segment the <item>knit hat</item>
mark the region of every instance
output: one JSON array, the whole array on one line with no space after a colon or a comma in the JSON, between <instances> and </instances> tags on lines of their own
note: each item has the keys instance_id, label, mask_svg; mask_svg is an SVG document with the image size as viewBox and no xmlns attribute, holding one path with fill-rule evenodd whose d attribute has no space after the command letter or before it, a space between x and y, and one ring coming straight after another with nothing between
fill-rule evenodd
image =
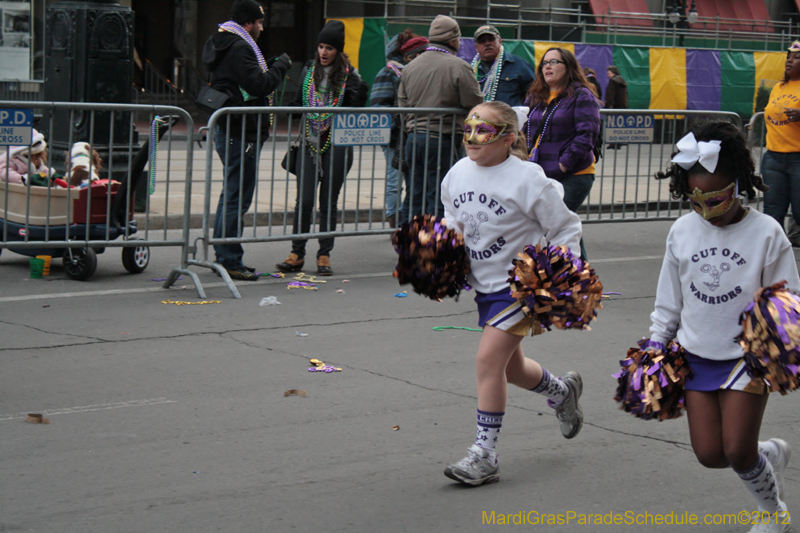
<instances>
[{"instance_id":1,"label":"knit hat","mask_svg":"<svg viewBox=\"0 0 800 533\"><path fill-rule=\"evenodd\" d=\"M264 10L260 3L255 0L235 0L231 8L230 19L238 24L242 25L246 23L250 23L265 18Z\"/></svg>"},{"instance_id":2,"label":"knit hat","mask_svg":"<svg viewBox=\"0 0 800 533\"><path fill-rule=\"evenodd\" d=\"M414 37L406 42L401 48L401 52L404 56L409 55L420 52L429 44L429 40L424 37Z\"/></svg>"},{"instance_id":3,"label":"knit hat","mask_svg":"<svg viewBox=\"0 0 800 533\"><path fill-rule=\"evenodd\" d=\"M443 15L438 15L431 23L428 36L431 42L446 43L460 37L461 35L460 28L457 22L450 17Z\"/></svg>"},{"instance_id":4,"label":"knit hat","mask_svg":"<svg viewBox=\"0 0 800 533\"><path fill-rule=\"evenodd\" d=\"M318 38L318 43L328 44L333 47L338 51L342 51L345 44L345 27L343 22L339 20L329 20L320 32Z\"/></svg>"},{"instance_id":5,"label":"knit hat","mask_svg":"<svg viewBox=\"0 0 800 533\"><path fill-rule=\"evenodd\" d=\"M788 49L787 49L789 53L800 52L800 41L794 41Z\"/></svg>"},{"instance_id":6,"label":"knit hat","mask_svg":"<svg viewBox=\"0 0 800 533\"><path fill-rule=\"evenodd\" d=\"M22 153L26 156L28 155L28 150L30 147L30 155L41 153L48 147L43 134L39 133L36 129L32 129L32 141L30 146L26 145L20 146L11 146L9 149L9 157Z\"/></svg>"},{"instance_id":7,"label":"knit hat","mask_svg":"<svg viewBox=\"0 0 800 533\"><path fill-rule=\"evenodd\" d=\"M491 25L486 25L479 27L476 31L474 35L474 39L477 40L480 36L484 35L489 34L493 35L497 37L501 37L499 31L495 26Z\"/></svg>"}]
</instances>

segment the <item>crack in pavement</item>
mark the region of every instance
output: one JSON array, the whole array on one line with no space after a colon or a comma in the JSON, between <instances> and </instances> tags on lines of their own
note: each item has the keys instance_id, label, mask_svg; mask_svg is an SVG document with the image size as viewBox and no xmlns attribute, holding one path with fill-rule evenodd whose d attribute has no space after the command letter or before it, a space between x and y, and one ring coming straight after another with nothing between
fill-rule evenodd
<instances>
[{"instance_id":1,"label":"crack in pavement","mask_svg":"<svg viewBox=\"0 0 800 533\"><path fill-rule=\"evenodd\" d=\"M406 317L388 317L342 321L341 322L289 324L285 325L222 330L223 331L196 331L178 334L114 339L105 339L94 337L80 337L95 340L95 342L83 343L65 343L57 345L16 347L0 347L0 352L9 351L41 350L100 344L110 344L157 340L170 340L203 335L216 335L221 336L243 332L262 332L289 329L320 327L327 327L391 321L430 319L440 319L461 316L474 313L472 310L464 312L442 315L418 315ZM70 334L31 328L43 333L55 335L70 335ZM28 326L25 324L18 324L6 321L0 322L15 327Z\"/></svg>"},{"instance_id":2,"label":"crack in pavement","mask_svg":"<svg viewBox=\"0 0 800 533\"><path fill-rule=\"evenodd\" d=\"M15 323L3 320L0 320L0 324L5 324L17 328L25 328L42 333L52 335L58 335L75 337L85 339L98 341L102 341L103 339L96 337L75 334L66 332L67 333L60 333L49 331L39 328L38 328L26 323ZM77 345L83 345L81 344L74 344Z\"/></svg>"}]
</instances>

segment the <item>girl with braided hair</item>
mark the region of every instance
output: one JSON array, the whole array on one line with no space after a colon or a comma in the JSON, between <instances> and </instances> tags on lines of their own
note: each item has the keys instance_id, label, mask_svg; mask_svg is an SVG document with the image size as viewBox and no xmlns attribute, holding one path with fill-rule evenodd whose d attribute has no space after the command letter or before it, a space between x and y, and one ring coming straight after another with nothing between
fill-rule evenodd
<instances>
[{"instance_id":1,"label":"girl with braided hair","mask_svg":"<svg viewBox=\"0 0 800 533\"><path fill-rule=\"evenodd\" d=\"M789 291L798 292L800 280L791 246L781 227L773 218L742 205L738 195L744 194L750 199L767 188L754 173L754 165L745 140L735 126L726 122L711 122L696 128L677 143L679 149L666 172L657 172L656 179L670 179L670 191L674 199L690 200L693 210L676 221L669 233L653 311L650 341L654 348L662 348L674 339L685 349L691 374L686 380L685 399L692 447L699 462L707 468L733 468L758 504L758 512L751 516L752 533L784 533L790 529L790 517L783 499L783 475L791 453L788 443L776 437L759 443L759 432L768 397L763 380L751 378L745 370L743 348L733 340L743 330L738 321L756 290L786 280Z\"/></svg>"},{"instance_id":2,"label":"girl with braided hair","mask_svg":"<svg viewBox=\"0 0 800 533\"><path fill-rule=\"evenodd\" d=\"M714 121L705 123L696 127L696 141L702 141L701 136L714 140L720 140L724 139L730 142L730 148L734 157L724 159L720 157L718 162L719 172L730 176L738 185L738 191L747 195L748 201L756 198L756 190L766 192L768 188L761 178L755 174L755 166L745 140L733 124L721 121ZM669 167L666 172L657 172L655 176L658 179L670 179L669 188L673 198L677 200L688 200L692 192L689 188L688 183L689 171L677 163Z\"/></svg>"}]
</instances>

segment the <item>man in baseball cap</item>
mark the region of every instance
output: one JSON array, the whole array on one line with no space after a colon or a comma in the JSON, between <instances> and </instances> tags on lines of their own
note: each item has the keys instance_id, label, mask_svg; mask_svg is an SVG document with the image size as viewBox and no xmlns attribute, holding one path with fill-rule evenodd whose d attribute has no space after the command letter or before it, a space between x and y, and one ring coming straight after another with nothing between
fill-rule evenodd
<instances>
[{"instance_id":1,"label":"man in baseball cap","mask_svg":"<svg viewBox=\"0 0 800 533\"><path fill-rule=\"evenodd\" d=\"M504 50L499 30L494 25L484 25L475 30L474 39L477 53L471 63L473 70L481 88L485 101L499 100L514 106L518 106L523 104L527 90L535 77L535 71L533 67L520 57L509 53Z\"/></svg>"}]
</instances>

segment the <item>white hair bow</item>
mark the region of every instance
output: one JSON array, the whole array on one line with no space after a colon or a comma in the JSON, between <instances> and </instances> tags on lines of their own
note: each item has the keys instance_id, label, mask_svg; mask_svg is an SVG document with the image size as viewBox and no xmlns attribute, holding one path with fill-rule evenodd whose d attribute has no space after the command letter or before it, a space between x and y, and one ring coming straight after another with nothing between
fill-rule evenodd
<instances>
[{"instance_id":1,"label":"white hair bow","mask_svg":"<svg viewBox=\"0 0 800 533\"><path fill-rule=\"evenodd\" d=\"M671 161L688 170L696 163L700 163L708 172L713 173L718 163L719 155L721 148L721 140L712 140L708 142L700 141L699 143L691 131L676 144L680 152L674 156Z\"/></svg>"},{"instance_id":2,"label":"white hair bow","mask_svg":"<svg viewBox=\"0 0 800 533\"><path fill-rule=\"evenodd\" d=\"M516 131L521 131L527 122L530 109L526 106L515 106L511 108L515 111L517 116L518 126Z\"/></svg>"}]
</instances>

